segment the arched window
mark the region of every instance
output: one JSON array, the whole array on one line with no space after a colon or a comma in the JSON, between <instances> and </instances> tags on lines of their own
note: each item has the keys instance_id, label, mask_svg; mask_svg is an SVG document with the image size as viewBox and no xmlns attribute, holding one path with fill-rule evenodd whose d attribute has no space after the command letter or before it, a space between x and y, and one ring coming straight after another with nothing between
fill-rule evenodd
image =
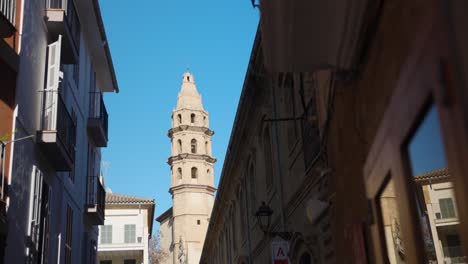
<instances>
[{"instance_id":1,"label":"arched window","mask_svg":"<svg viewBox=\"0 0 468 264\"><path fill-rule=\"evenodd\" d=\"M191 122L192 124L195 123L195 114L192 113L191 116Z\"/></svg>"},{"instance_id":2,"label":"arched window","mask_svg":"<svg viewBox=\"0 0 468 264\"><path fill-rule=\"evenodd\" d=\"M254 214L257 208L256 207L257 205L256 200L256 196L255 194L256 190L255 186L255 182L254 165L252 164L250 164L248 171L248 181L250 186L249 187L249 196L250 201L249 203L251 206L252 214Z\"/></svg>"},{"instance_id":3,"label":"arched window","mask_svg":"<svg viewBox=\"0 0 468 264\"><path fill-rule=\"evenodd\" d=\"M196 139L192 139L191 142L191 153L195 153L193 154L197 153L197 143Z\"/></svg>"},{"instance_id":4,"label":"arched window","mask_svg":"<svg viewBox=\"0 0 468 264\"><path fill-rule=\"evenodd\" d=\"M209 152L208 141L205 141L205 154L208 155L209 155Z\"/></svg>"},{"instance_id":5,"label":"arched window","mask_svg":"<svg viewBox=\"0 0 468 264\"><path fill-rule=\"evenodd\" d=\"M306 252L302 254L299 260L299 264L311 264L311 257L309 253Z\"/></svg>"},{"instance_id":6,"label":"arched window","mask_svg":"<svg viewBox=\"0 0 468 264\"><path fill-rule=\"evenodd\" d=\"M206 116L203 117L204 125L207 126L207 120Z\"/></svg>"},{"instance_id":7,"label":"arched window","mask_svg":"<svg viewBox=\"0 0 468 264\"><path fill-rule=\"evenodd\" d=\"M177 145L177 154L181 154L182 152L182 141L180 139L176 142L178 142Z\"/></svg>"},{"instance_id":8,"label":"arched window","mask_svg":"<svg viewBox=\"0 0 468 264\"><path fill-rule=\"evenodd\" d=\"M177 116L178 124L180 125L182 122L182 118L181 114L178 114Z\"/></svg>"},{"instance_id":9,"label":"arched window","mask_svg":"<svg viewBox=\"0 0 468 264\"><path fill-rule=\"evenodd\" d=\"M191 177L192 179L196 179L198 176L198 169L196 167L192 167L191 172Z\"/></svg>"},{"instance_id":10,"label":"arched window","mask_svg":"<svg viewBox=\"0 0 468 264\"><path fill-rule=\"evenodd\" d=\"M182 170L183 169L179 168L177 170L177 179L182 179Z\"/></svg>"},{"instance_id":11,"label":"arched window","mask_svg":"<svg viewBox=\"0 0 468 264\"><path fill-rule=\"evenodd\" d=\"M269 128L268 127L264 130L263 141L264 160L265 170L265 178L266 190L269 191L273 185L273 181L272 156L271 141L270 137Z\"/></svg>"}]
</instances>

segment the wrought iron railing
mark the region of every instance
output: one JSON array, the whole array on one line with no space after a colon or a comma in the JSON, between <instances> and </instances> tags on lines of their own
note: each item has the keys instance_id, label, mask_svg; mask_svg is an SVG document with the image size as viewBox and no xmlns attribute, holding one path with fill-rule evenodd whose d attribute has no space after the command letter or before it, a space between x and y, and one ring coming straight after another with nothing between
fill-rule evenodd
<instances>
[{"instance_id":1,"label":"wrought iron railing","mask_svg":"<svg viewBox=\"0 0 468 264\"><path fill-rule=\"evenodd\" d=\"M59 9L66 10L66 21L71 33L74 42L76 47L76 50L79 51L80 43L80 24L75 7L74 2L73 0L46 0L46 9Z\"/></svg>"},{"instance_id":2,"label":"wrought iron railing","mask_svg":"<svg viewBox=\"0 0 468 264\"><path fill-rule=\"evenodd\" d=\"M91 92L90 95L90 118L94 118L99 119L103 127L106 138L107 138L108 134L108 115L104 102L103 97L101 92Z\"/></svg>"},{"instance_id":3,"label":"wrought iron railing","mask_svg":"<svg viewBox=\"0 0 468 264\"><path fill-rule=\"evenodd\" d=\"M4 16L5 16L8 21L14 26L15 26L16 14L16 0L0 0L0 13Z\"/></svg>"},{"instance_id":4,"label":"wrought iron railing","mask_svg":"<svg viewBox=\"0 0 468 264\"><path fill-rule=\"evenodd\" d=\"M104 216L105 200L105 190L100 180L100 176L88 176L87 189L87 207L90 208L96 207L97 213L103 216Z\"/></svg>"},{"instance_id":5,"label":"wrought iron railing","mask_svg":"<svg viewBox=\"0 0 468 264\"><path fill-rule=\"evenodd\" d=\"M53 131L57 131L58 140L60 141L65 148L71 160L74 160L75 156L76 132L76 125L63 100L62 97L58 91L52 90L44 90L44 99L42 121L42 130Z\"/></svg>"},{"instance_id":6,"label":"wrought iron railing","mask_svg":"<svg viewBox=\"0 0 468 264\"><path fill-rule=\"evenodd\" d=\"M464 257L463 251L461 246L454 246L450 247L443 247L443 251L445 258L447 258L451 260L450 264L451 263L468 263L468 259L465 255Z\"/></svg>"}]
</instances>

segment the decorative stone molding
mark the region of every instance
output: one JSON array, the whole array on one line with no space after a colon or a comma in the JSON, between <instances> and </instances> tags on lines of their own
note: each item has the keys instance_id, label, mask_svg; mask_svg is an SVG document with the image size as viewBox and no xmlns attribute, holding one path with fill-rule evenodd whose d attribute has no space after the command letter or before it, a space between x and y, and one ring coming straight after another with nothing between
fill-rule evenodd
<instances>
[{"instance_id":1,"label":"decorative stone molding","mask_svg":"<svg viewBox=\"0 0 468 264\"><path fill-rule=\"evenodd\" d=\"M168 130L168 137L171 138L173 137L174 133L183 132L181 131L186 131L201 132L209 136L210 136L214 135L214 131L206 127L195 126L185 125L179 125L179 126L172 128Z\"/></svg>"}]
</instances>

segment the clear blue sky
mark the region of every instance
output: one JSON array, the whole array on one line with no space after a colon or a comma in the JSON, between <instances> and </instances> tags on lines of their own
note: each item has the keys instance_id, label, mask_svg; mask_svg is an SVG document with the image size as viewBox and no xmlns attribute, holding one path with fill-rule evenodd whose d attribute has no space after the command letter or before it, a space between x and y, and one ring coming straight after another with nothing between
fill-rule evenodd
<instances>
[{"instance_id":1,"label":"clear blue sky","mask_svg":"<svg viewBox=\"0 0 468 264\"><path fill-rule=\"evenodd\" d=\"M193 73L206 110L210 113L210 124L215 133L213 140L213 152L218 161L215 167L215 182L218 183L221 170L254 38L258 23L258 10L251 7L250 0L230 0L226 1L212 0L195 1L167 0L142 0L130 3L122 0L101 0L100 2L109 43L120 88L120 94L105 94L106 105L109 113L109 146L103 150L102 160L111 163L105 179L106 186L111 188L113 192L154 198L156 202L156 217L171 206L171 197L168 191L170 184L170 169L166 162L170 154L170 141L166 134L171 125L170 121L171 113L176 104L177 94L180 88L182 75L188 65Z\"/></svg>"}]
</instances>

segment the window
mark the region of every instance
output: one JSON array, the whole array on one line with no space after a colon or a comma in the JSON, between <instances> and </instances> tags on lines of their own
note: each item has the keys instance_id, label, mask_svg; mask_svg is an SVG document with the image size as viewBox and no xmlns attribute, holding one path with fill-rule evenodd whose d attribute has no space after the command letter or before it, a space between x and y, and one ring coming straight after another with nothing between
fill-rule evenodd
<instances>
[{"instance_id":1,"label":"window","mask_svg":"<svg viewBox=\"0 0 468 264\"><path fill-rule=\"evenodd\" d=\"M254 165L252 164L250 164L248 171L248 176L249 186L249 193L250 205L252 213L252 215L254 214L257 208L256 207L256 198L255 194L256 190L255 186L255 182Z\"/></svg>"},{"instance_id":2,"label":"window","mask_svg":"<svg viewBox=\"0 0 468 264\"><path fill-rule=\"evenodd\" d=\"M112 225L103 225L105 226L101 226L101 232L100 236L101 240L101 244L111 244L112 242Z\"/></svg>"},{"instance_id":3,"label":"window","mask_svg":"<svg viewBox=\"0 0 468 264\"><path fill-rule=\"evenodd\" d=\"M284 85L285 99L285 105L287 116L296 117L296 110L294 82L293 77L291 73L285 75ZM288 130L288 145L291 146L296 142L297 138L297 130L296 121L294 120L290 120L292 121L287 122Z\"/></svg>"},{"instance_id":4,"label":"window","mask_svg":"<svg viewBox=\"0 0 468 264\"><path fill-rule=\"evenodd\" d=\"M178 114L177 117L178 123L179 125L182 124L182 118L181 114Z\"/></svg>"},{"instance_id":5,"label":"window","mask_svg":"<svg viewBox=\"0 0 468 264\"><path fill-rule=\"evenodd\" d=\"M136 260L134 259L126 259L125 261L124 259L124 264L136 264Z\"/></svg>"},{"instance_id":6,"label":"window","mask_svg":"<svg viewBox=\"0 0 468 264\"><path fill-rule=\"evenodd\" d=\"M207 120L205 115L203 118L203 120L206 127L207 125Z\"/></svg>"},{"instance_id":7,"label":"window","mask_svg":"<svg viewBox=\"0 0 468 264\"><path fill-rule=\"evenodd\" d=\"M197 220L197 225L200 225L201 223L201 221L199 220Z\"/></svg>"},{"instance_id":8,"label":"window","mask_svg":"<svg viewBox=\"0 0 468 264\"><path fill-rule=\"evenodd\" d=\"M99 264L112 264L112 260L103 260L99 262L101 263Z\"/></svg>"},{"instance_id":9,"label":"window","mask_svg":"<svg viewBox=\"0 0 468 264\"><path fill-rule=\"evenodd\" d=\"M196 139L192 139L191 142L191 153L195 154L196 152L197 154L197 143Z\"/></svg>"},{"instance_id":10,"label":"window","mask_svg":"<svg viewBox=\"0 0 468 264\"><path fill-rule=\"evenodd\" d=\"M69 264L72 263L72 251L73 231L73 211L71 207L67 205L67 217L66 228L65 247L65 264Z\"/></svg>"},{"instance_id":11,"label":"window","mask_svg":"<svg viewBox=\"0 0 468 264\"><path fill-rule=\"evenodd\" d=\"M270 190L273 184L272 156L271 141L269 129L269 127L266 127L264 131L263 140L264 159L265 171L265 177L266 191Z\"/></svg>"},{"instance_id":12,"label":"window","mask_svg":"<svg viewBox=\"0 0 468 264\"><path fill-rule=\"evenodd\" d=\"M191 177L192 179L196 179L198 176L198 171L196 167L192 167L191 172Z\"/></svg>"},{"instance_id":13,"label":"window","mask_svg":"<svg viewBox=\"0 0 468 264\"><path fill-rule=\"evenodd\" d=\"M453 200L450 198L445 198L443 199L439 199L439 202L440 210L442 218L452 218L456 217Z\"/></svg>"},{"instance_id":14,"label":"window","mask_svg":"<svg viewBox=\"0 0 468 264\"><path fill-rule=\"evenodd\" d=\"M182 152L182 143L180 139L176 142L178 142L177 148L178 154L181 154Z\"/></svg>"},{"instance_id":15,"label":"window","mask_svg":"<svg viewBox=\"0 0 468 264\"><path fill-rule=\"evenodd\" d=\"M205 154L208 155L209 155L209 152L208 141L205 141Z\"/></svg>"},{"instance_id":16,"label":"window","mask_svg":"<svg viewBox=\"0 0 468 264\"><path fill-rule=\"evenodd\" d=\"M195 123L195 114L192 113L191 116L191 122L192 124Z\"/></svg>"},{"instance_id":17,"label":"window","mask_svg":"<svg viewBox=\"0 0 468 264\"><path fill-rule=\"evenodd\" d=\"M183 169L179 168L177 170L177 179L182 179L182 170Z\"/></svg>"},{"instance_id":18,"label":"window","mask_svg":"<svg viewBox=\"0 0 468 264\"><path fill-rule=\"evenodd\" d=\"M128 224L130 225L124 225L124 243L135 243L136 241L136 225L132 224Z\"/></svg>"}]
</instances>

